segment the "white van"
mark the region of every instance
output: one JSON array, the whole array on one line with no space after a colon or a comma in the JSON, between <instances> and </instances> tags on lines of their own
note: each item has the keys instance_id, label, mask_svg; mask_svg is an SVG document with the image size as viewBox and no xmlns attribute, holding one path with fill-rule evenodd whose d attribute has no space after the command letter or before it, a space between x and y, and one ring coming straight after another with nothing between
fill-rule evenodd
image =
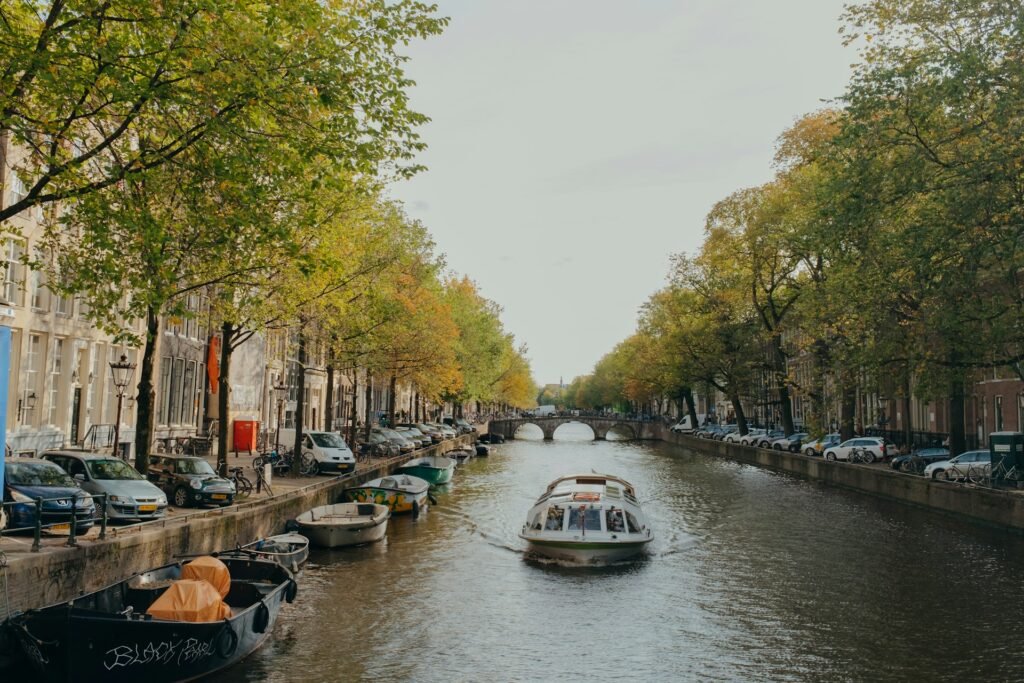
<instances>
[{"instance_id":1,"label":"white van","mask_svg":"<svg viewBox=\"0 0 1024 683\"><path fill-rule=\"evenodd\" d=\"M303 432L303 452L311 452L317 462L319 473L347 473L355 470L355 456L345 441L338 433L312 430ZM295 429L281 429L280 434L280 442L282 449L289 449L294 446L295 438Z\"/></svg>"},{"instance_id":2,"label":"white van","mask_svg":"<svg viewBox=\"0 0 1024 683\"><path fill-rule=\"evenodd\" d=\"M671 427L671 431L685 433L690 433L697 429L697 425L692 425L691 422L690 415L686 414L679 422ZM698 420L698 425L702 423L707 416L702 414L697 416Z\"/></svg>"}]
</instances>

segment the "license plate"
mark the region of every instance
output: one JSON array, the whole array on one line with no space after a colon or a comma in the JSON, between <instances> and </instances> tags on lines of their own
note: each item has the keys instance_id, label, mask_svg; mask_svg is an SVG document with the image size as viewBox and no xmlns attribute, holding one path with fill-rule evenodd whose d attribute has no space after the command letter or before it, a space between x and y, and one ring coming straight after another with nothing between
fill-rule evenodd
<instances>
[{"instance_id":1,"label":"license plate","mask_svg":"<svg viewBox=\"0 0 1024 683\"><path fill-rule=\"evenodd\" d=\"M142 505L138 506L139 512L152 512L156 510L158 506L154 505Z\"/></svg>"},{"instance_id":2,"label":"license plate","mask_svg":"<svg viewBox=\"0 0 1024 683\"><path fill-rule=\"evenodd\" d=\"M212 494L212 499L217 500L223 500L227 498L227 494Z\"/></svg>"},{"instance_id":3,"label":"license plate","mask_svg":"<svg viewBox=\"0 0 1024 683\"><path fill-rule=\"evenodd\" d=\"M50 527L51 531L70 531L70 523L65 523L61 524L56 524Z\"/></svg>"}]
</instances>

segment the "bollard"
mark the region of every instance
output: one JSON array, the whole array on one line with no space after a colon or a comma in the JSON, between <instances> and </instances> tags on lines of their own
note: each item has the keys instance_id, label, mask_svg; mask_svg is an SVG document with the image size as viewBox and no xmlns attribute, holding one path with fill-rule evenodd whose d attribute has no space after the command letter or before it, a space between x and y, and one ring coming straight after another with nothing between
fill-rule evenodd
<instances>
[{"instance_id":1,"label":"bollard","mask_svg":"<svg viewBox=\"0 0 1024 683\"><path fill-rule=\"evenodd\" d=\"M78 496L71 498L71 509L72 507L71 517L69 525L69 537L66 546L69 547L77 547L77 519L76 512Z\"/></svg>"},{"instance_id":2,"label":"bollard","mask_svg":"<svg viewBox=\"0 0 1024 683\"><path fill-rule=\"evenodd\" d=\"M41 545L41 529L42 507L43 500L41 497L36 499L36 515L34 533L34 540L31 549L32 552L39 552Z\"/></svg>"},{"instance_id":3,"label":"bollard","mask_svg":"<svg viewBox=\"0 0 1024 683\"><path fill-rule=\"evenodd\" d=\"M101 494L102 498L102 506L101 525L99 537L100 540L104 540L106 536L107 525L108 521L107 504L107 494Z\"/></svg>"}]
</instances>

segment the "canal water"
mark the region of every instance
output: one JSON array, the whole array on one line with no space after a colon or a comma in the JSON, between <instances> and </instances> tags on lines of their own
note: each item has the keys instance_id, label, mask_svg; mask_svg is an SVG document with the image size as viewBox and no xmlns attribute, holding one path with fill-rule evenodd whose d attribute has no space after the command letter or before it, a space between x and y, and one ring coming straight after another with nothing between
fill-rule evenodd
<instances>
[{"instance_id":1,"label":"canal water","mask_svg":"<svg viewBox=\"0 0 1024 683\"><path fill-rule=\"evenodd\" d=\"M270 641L243 664L216 678L218 682L297 681L586 681L619 679L752 681L995 681L1024 679L1024 623L1024 542L942 517L663 444L587 440L589 427L563 426L555 442L517 441L494 447L491 457L472 460L422 519L392 518L386 542L369 547L314 553L301 578L298 600L283 610ZM534 499L558 475L593 471L619 474L634 484L657 536L646 558L607 568L570 568L528 560L517 534Z\"/></svg>"}]
</instances>

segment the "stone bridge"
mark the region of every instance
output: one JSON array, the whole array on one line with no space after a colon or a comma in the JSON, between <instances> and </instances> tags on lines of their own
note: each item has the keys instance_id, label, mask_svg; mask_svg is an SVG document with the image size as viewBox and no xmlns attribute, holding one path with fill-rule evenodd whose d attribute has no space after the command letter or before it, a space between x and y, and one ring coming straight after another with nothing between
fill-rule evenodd
<instances>
[{"instance_id":1,"label":"stone bridge","mask_svg":"<svg viewBox=\"0 0 1024 683\"><path fill-rule=\"evenodd\" d=\"M580 423L588 425L593 432L596 440L605 440L609 431L613 431L627 439L651 440L661 438L662 427L658 422L613 418L580 416L576 417L537 417L492 420L489 424L489 433L502 435L505 439L514 439L516 431L523 425L532 424L538 426L543 432L545 440L552 440L555 432L561 425L572 423Z\"/></svg>"}]
</instances>

